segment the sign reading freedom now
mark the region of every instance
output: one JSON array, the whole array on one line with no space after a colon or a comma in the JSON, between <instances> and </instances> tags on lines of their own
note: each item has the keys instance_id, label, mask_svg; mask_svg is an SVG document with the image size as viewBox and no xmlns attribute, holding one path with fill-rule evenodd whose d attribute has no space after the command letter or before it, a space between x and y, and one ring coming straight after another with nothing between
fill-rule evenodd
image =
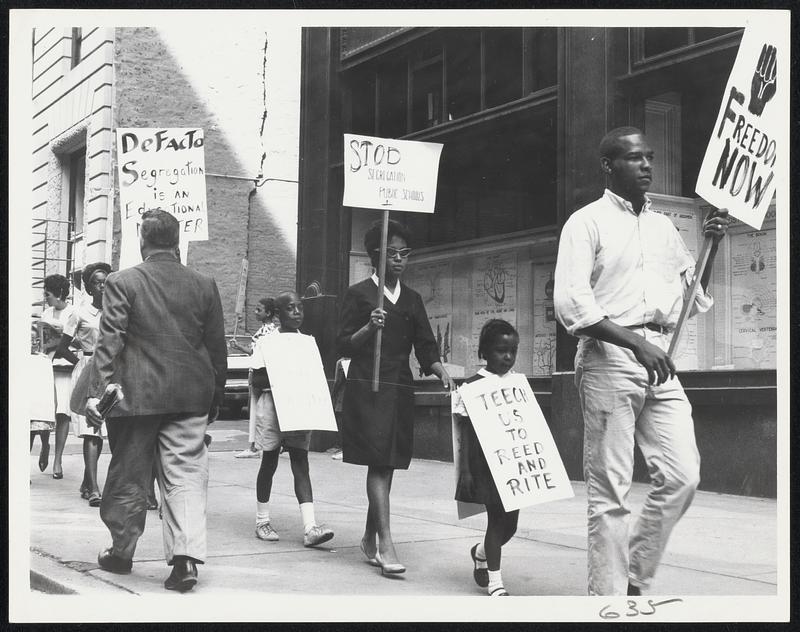
<instances>
[{"instance_id":1,"label":"sign reading freedom now","mask_svg":"<svg viewBox=\"0 0 800 632\"><path fill-rule=\"evenodd\" d=\"M779 60L788 58L790 51L779 43L767 29L746 27L698 177L696 192L707 201L719 208L727 208L732 215L759 230L776 188L775 173L778 166L788 159L789 128L786 92L789 88L788 79L779 72L783 65Z\"/></svg>"},{"instance_id":2,"label":"sign reading freedom now","mask_svg":"<svg viewBox=\"0 0 800 632\"><path fill-rule=\"evenodd\" d=\"M434 213L438 173L442 144L414 141L406 141L348 134L344 134L344 186L343 205L347 206L383 210L396 210L429 213Z\"/></svg>"},{"instance_id":3,"label":"sign reading freedom now","mask_svg":"<svg viewBox=\"0 0 800 632\"><path fill-rule=\"evenodd\" d=\"M460 386L459 391L485 456L506 511L575 496L566 471L544 417L525 376L520 373L502 377L491 376Z\"/></svg>"},{"instance_id":4,"label":"sign reading freedom now","mask_svg":"<svg viewBox=\"0 0 800 632\"><path fill-rule=\"evenodd\" d=\"M187 241L208 241L208 229L204 153L204 134L202 128L118 128L117 133L117 157L120 194L121 238L120 269L140 263L139 244L140 217L146 210L159 209L172 213L180 223L181 251L185 252Z\"/></svg>"}]
</instances>

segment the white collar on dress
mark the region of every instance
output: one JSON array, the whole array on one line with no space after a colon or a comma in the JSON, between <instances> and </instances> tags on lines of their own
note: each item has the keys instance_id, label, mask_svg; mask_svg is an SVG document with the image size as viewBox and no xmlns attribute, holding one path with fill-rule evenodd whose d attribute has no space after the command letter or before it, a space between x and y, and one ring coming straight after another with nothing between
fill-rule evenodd
<instances>
[{"instance_id":1,"label":"white collar on dress","mask_svg":"<svg viewBox=\"0 0 800 632\"><path fill-rule=\"evenodd\" d=\"M401 290L401 284L398 278L397 283L393 291L390 291L386 285L384 285L384 295L392 304L396 304L396 303L400 296ZM373 273L371 277L376 286L379 286L379 279L377 275Z\"/></svg>"},{"instance_id":2,"label":"white collar on dress","mask_svg":"<svg viewBox=\"0 0 800 632\"><path fill-rule=\"evenodd\" d=\"M480 375L484 377L492 377L492 376L501 378L501 379L505 377L515 373L512 367L506 374L500 375L495 374L491 372L485 367L482 367L476 372Z\"/></svg>"}]
</instances>

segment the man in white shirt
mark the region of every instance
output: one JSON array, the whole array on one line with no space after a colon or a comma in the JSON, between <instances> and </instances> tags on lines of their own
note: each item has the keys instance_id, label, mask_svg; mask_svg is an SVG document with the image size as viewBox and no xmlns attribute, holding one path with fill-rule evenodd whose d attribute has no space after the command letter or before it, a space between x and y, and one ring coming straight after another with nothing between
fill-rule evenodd
<instances>
[{"instance_id":1,"label":"man in white shirt","mask_svg":"<svg viewBox=\"0 0 800 632\"><path fill-rule=\"evenodd\" d=\"M590 595L638 594L650 584L674 525L687 509L699 482L699 455L696 445L690 405L675 372L675 366L667 351L686 294L694 277L694 261L670 219L651 210L647 192L652 181L653 152L641 131L630 126L609 131L600 144L601 166L610 183L601 198L573 213L562 228L555 274L554 304L557 318L570 334L580 337L574 365L584 418L584 470L588 503L588 589ZM707 312L714 300L705 292L719 242L728 228L727 210L715 210L704 220L703 234L713 236L709 259L689 313ZM645 457L652 485L638 521L630 534L628 497L633 472L634 439Z\"/></svg>"}]
</instances>

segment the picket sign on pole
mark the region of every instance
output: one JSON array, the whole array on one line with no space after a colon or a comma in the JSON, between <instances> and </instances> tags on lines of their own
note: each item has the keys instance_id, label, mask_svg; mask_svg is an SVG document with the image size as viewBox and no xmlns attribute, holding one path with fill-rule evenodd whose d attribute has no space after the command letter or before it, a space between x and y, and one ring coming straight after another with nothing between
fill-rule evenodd
<instances>
[{"instance_id":1,"label":"picket sign on pole","mask_svg":"<svg viewBox=\"0 0 800 632\"><path fill-rule=\"evenodd\" d=\"M688 318L691 306L694 302L697 289L708 262L709 257L713 240L713 236L706 236L703 243L695 269L695 276L688 293L684 298L682 309L677 322L670 344L668 351L668 355L672 357L678 343L683 326Z\"/></svg>"},{"instance_id":2,"label":"picket sign on pole","mask_svg":"<svg viewBox=\"0 0 800 632\"><path fill-rule=\"evenodd\" d=\"M377 309L383 309L384 299L385 273L387 254L388 229L389 211L385 209L382 216L382 225L379 270L379 281L377 303ZM377 393L379 389L380 363L382 339L382 328L379 328L376 333L375 341L372 388L373 392Z\"/></svg>"},{"instance_id":3,"label":"picket sign on pole","mask_svg":"<svg viewBox=\"0 0 800 632\"><path fill-rule=\"evenodd\" d=\"M389 210L429 213L434 212L440 155L443 145L439 143L390 139L344 133L344 180L343 205L348 206L382 211L382 232L378 273L379 280L377 307L383 310ZM372 391L378 392L379 382L382 329L376 331L373 372Z\"/></svg>"},{"instance_id":4,"label":"picket sign on pole","mask_svg":"<svg viewBox=\"0 0 800 632\"><path fill-rule=\"evenodd\" d=\"M235 308L236 319L234 323L234 329L232 338L235 340L237 335L239 322L244 310L246 295L246 285L248 270L248 259L243 257L240 271L240 275Z\"/></svg>"}]
</instances>

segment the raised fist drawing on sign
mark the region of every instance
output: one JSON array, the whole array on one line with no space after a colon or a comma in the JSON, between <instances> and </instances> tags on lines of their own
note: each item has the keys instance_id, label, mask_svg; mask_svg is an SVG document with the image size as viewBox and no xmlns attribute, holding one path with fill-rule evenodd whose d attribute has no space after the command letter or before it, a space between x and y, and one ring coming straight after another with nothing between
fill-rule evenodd
<instances>
[{"instance_id":1,"label":"raised fist drawing on sign","mask_svg":"<svg viewBox=\"0 0 800 632\"><path fill-rule=\"evenodd\" d=\"M751 83L751 88L750 101L748 105L748 110L753 114L759 116L762 114L765 104L775 95L776 89L777 50L773 45L764 44Z\"/></svg>"}]
</instances>

